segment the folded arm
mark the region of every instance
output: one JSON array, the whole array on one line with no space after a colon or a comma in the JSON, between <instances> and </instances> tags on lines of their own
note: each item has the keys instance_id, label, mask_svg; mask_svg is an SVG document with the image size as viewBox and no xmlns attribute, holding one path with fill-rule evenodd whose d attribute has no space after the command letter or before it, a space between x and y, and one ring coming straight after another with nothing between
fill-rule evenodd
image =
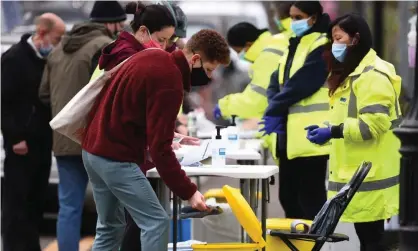
<instances>
[{"instance_id":1,"label":"folded arm","mask_svg":"<svg viewBox=\"0 0 418 251\"><path fill-rule=\"evenodd\" d=\"M376 72L371 72L368 74L373 74L373 77L363 78L366 80L358 79L357 83L355 82L356 95L357 99L358 118L347 118L344 122L342 128L343 137L347 140L357 142L365 141L374 139L378 139L381 135L385 134L392 126L390 114L391 109L395 107L396 98L396 94L391 83L386 76ZM373 82L369 80L373 78Z\"/></svg>"},{"instance_id":2,"label":"folded arm","mask_svg":"<svg viewBox=\"0 0 418 251\"><path fill-rule=\"evenodd\" d=\"M321 57L324 49L322 45L310 53L306 59L304 65L289 78L281 88L280 92L276 93L273 97L269 98L269 105L265 113L266 116L282 116L286 114L291 106L304 99L311 96L321 88L325 84L328 73L324 59Z\"/></svg>"}]
</instances>

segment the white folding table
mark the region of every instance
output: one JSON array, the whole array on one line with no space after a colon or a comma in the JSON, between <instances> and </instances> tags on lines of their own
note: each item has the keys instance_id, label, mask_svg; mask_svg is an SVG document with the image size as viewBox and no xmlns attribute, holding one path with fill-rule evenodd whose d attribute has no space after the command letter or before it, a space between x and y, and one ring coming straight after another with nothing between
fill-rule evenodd
<instances>
[{"instance_id":1,"label":"white folding table","mask_svg":"<svg viewBox=\"0 0 418 251\"><path fill-rule=\"evenodd\" d=\"M262 156L261 155L257 149L256 150L254 144L256 143L252 143L251 147L254 147L254 148L247 147L243 149L233 150L229 150L229 148L226 152L226 159L241 160L256 161L260 160ZM193 148L198 146L194 146L184 145L179 149L174 151L176 155L177 158L182 158L189 151Z\"/></svg>"},{"instance_id":2,"label":"white folding table","mask_svg":"<svg viewBox=\"0 0 418 251\"><path fill-rule=\"evenodd\" d=\"M240 139L254 139L256 136L258 132L258 130L241 130L240 132L239 130L239 135ZM197 131L197 135L196 133L197 138L204 139L211 139L213 135L216 135L216 130L212 131ZM221 129L221 133L222 135L225 129Z\"/></svg>"},{"instance_id":3,"label":"white folding table","mask_svg":"<svg viewBox=\"0 0 418 251\"><path fill-rule=\"evenodd\" d=\"M210 165L206 165L199 167L181 167L189 177L209 176L222 177L228 177L243 180L255 180L253 181L262 180L261 203L261 220L263 233L263 237L266 238L266 227L268 192L268 182L270 177L280 172L277 166L261 165L228 165L224 167L214 167ZM173 239L174 249L177 239L177 212L178 210L177 199L173 199ZM166 210L170 210L170 200L168 188L165 186L160 187L157 189L164 189L164 191L157 191L158 194L164 196L159 198ZM147 172L147 178L155 178L159 179L160 177L155 167ZM257 191L252 191L249 195L253 195L257 202Z\"/></svg>"},{"instance_id":4,"label":"white folding table","mask_svg":"<svg viewBox=\"0 0 418 251\"><path fill-rule=\"evenodd\" d=\"M236 160L239 165L256 165L257 162L263 158L260 153L255 149L247 148L249 149L227 150L226 153L226 158L229 159ZM256 193L258 186L258 182L254 179L250 179L240 178L240 188L243 195L249 203L252 208L256 213L257 201ZM177 158L181 158L185 154L192 148L197 146L183 146L183 147L175 151ZM199 176L196 176L198 188L200 187ZM159 186L165 186L164 182L159 182ZM252 143L254 148L255 143ZM167 195L161 195L165 197ZM163 189L160 190L163 191Z\"/></svg>"}]
</instances>

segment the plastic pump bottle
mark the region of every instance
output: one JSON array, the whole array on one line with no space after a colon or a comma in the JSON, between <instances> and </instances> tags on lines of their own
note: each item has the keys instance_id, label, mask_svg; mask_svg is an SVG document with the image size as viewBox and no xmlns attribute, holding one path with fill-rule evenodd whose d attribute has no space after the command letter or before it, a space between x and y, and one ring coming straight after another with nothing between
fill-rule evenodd
<instances>
[{"instance_id":1,"label":"plastic pump bottle","mask_svg":"<svg viewBox=\"0 0 418 251\"><path fill-rule=\"evenodd\" d=\"M223 126L216 126L217 133L214 140L212 142L212 166L215 167L225 167L226 163L226 153L227 143L223 138L222 140L221 132L220 132L222 128L226 128Z\"/></svg>"},{"instance_id":2,"label":"plastic pump bottle","mask_svg":"<svg viewBox=\"0 0 418 251\"><path fill-rule=\"evenodd\" d=\"M240 146L239 134L239 130L237 126L236 121L237 116L236 115L232 115L231 124L227 129L227 134L229 146L230 151L231 150L239 150Z\"/></svg>"}]
</instances>

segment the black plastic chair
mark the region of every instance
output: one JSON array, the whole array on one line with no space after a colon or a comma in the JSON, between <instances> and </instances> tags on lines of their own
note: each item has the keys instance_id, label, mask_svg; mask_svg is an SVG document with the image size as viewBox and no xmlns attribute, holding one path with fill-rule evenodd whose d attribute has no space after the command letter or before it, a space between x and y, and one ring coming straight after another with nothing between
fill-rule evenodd
<instances>
[{"instance_id":1,"label":"black plastic chair","mask_svg":"<svg viewBox=\"0 0 418 251\"><path fill-rule=\"evenodd\" d=\"M278 237L293 251L299 251L291 241L292 240L300 240L304 241L315 242L312 251L319 251L327 241L332 243L350 240L348 236L341 234L335 234L334 232L340 218L357 191L366 177L372 166L371 162L363 162L359 168L358 168L350 181L332 198L326 202L320 211L316 216L311 226L299 220L294 221L291 226L291 231L271 230L269 235ZM297 231L296 228L299 224L304 226L304 231Z\"/></svg>"}]
</instances>

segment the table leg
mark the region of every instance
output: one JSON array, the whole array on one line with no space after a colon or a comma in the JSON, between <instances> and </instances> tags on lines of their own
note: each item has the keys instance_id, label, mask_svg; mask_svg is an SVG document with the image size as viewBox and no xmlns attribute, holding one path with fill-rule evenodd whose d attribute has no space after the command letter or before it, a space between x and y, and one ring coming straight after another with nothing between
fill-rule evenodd
<instances>
[{"instance_id":1,"label":"table leg","mask_svg":"<svg viewBox=\"0 0 418 251\"><path fill-rule=\"evenodd\" d=\"M201 184L199 175L197 178L196 176L196 185L198 190L200 190Z\"/></svg>"},{"instance_id":2,"label":"table leg","mask_svg":"<svg viewBox=\"0 0 418 251\"><path fill-rule=\"evenodd\" d=\"M258 201L257 193L257 189L256 185L258 180L252 179L250 180L249 181L249 204L256 216L257 214L257 199ZM247 234L246 239L247 237L247 242L251 243L252 241L251 239Z\"/></svg>"},{"instance_id":3,"label":"table leg","mask_svg":"<svg viewBox=\"0 0 418 251\"><path fill-rule=\"evenodd\" d=\"M169 216L171 215L170 198L170 191L163 181L160 179L158 179L157 186L157 196L162 206L166 211Z\"/></svg>"},{"instance_id":4,"label":"table leg","mask_svg":"<svg viewBox=\"0 0 418 251\"><path fill-rule=\"evenodd\" d=\"M247 199L246 190L247 192L246 186L246 182L247 184L246 180L242 179L240 179L240 189L241 193L246 200L247 200ZM241 242L244 243L245 241L245 232L242 226L241 229Z\"/></svg>"},{"instance_id":5,"label":"table leg","mask_svg":"<svg viewBox=\"0 0 418 251\"><path fill-rule=\"evenodd\" d=\"M265 241L266 239L266 229L267 211L267 199L268 201L267 194L268 194L267 190L269 185L268 180L269 179L263 179L262 182L262 187L261 214L261 215L262 235ZM265 251L266 249L264 248L261 250Z\"/></svg>"},{"instance_id":6,"label":"table leg","mask_svg":"<svg viewBox=\"0 0 418 251\"><path fill-rule=\"evenodd\" d=\"M173 235L172 233L173 239L173 251L177 251L177 241L178 233L177 229L178 211L178 200L177 196L173 194L173 215L172 219L173 223Z\"/></svg>"},{"instance_id":7,"label":"table leg","mask_svg":"<svg viewBox=\"0 0 418 251\"><path fill-rule=\"evenodd\" d=\"M269 149L267 148L263 148L263 165L267 165L269 154Z\"/></svg>"}]
</instances>

